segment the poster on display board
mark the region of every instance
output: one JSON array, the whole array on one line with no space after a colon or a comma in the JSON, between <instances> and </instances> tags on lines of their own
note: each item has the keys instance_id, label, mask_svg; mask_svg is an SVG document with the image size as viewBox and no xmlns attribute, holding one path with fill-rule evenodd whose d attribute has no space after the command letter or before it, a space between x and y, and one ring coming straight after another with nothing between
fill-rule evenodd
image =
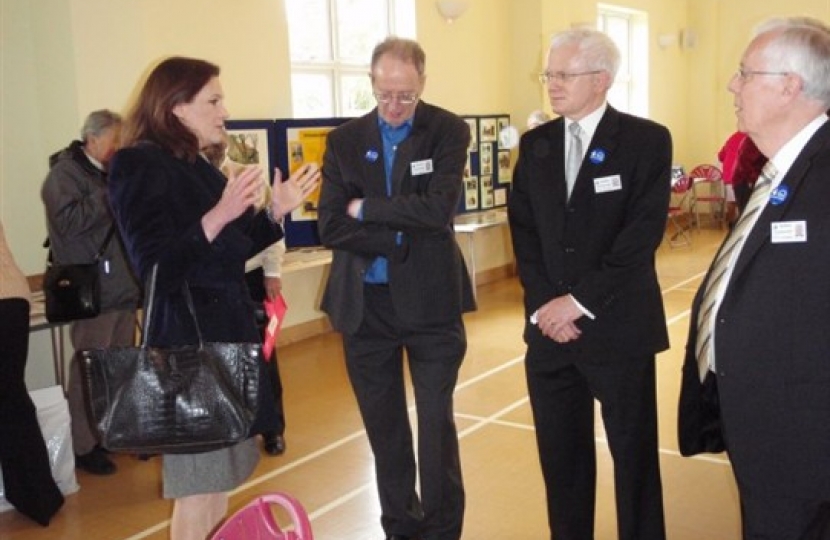
<instances>
[{"instance_id":1,"label":"poster on display board","mask_svg":"<svg viewBox=\"0 0 830 540\"><path fill-rule=\"evenodd\" d=\"M464 173L464 189L457 213L461 214L506 206L512 179L513 156L512 149L501 147L499 134L510 125L510 115L490 115L462 116L470 128L471 141Z\"/></svg>"},{"instance_id":2,"label":"poster on display board","mask_svg":"<svg viewBox=\"0 0 830 540\"><path fill-rule=\"evenodd\" d=\"M269 182L273 184L275 167L279 169L284 181L304 163L313 162L322 167L326 139L329 132L350 118L323 118L315 119L228 120L226 124L229 145L225 163L230 166L258 165L266 171ZM321 243L317 229L317 216L319 193L319 187L308 195L304 203L285 218L284 225L286 244L287 248L308 247L319 247Z\"/></svg>"},{"instance_id":3,"label":"poster on display board","mask_svg":"<svg viewBox=\"0 0 830 540\"><path fill-rule=\"evenodd\" d=\"M322 168L328 133L351 118L330 118L300 119L278 119L274 121L274 141L276 162L286 178L304 164L312 162ZM284 225L286 237L287 248L316 247L321 245L317 224L318 217L319 187L306 198L303 204L286 217Z\"/></svg>"},{"instance_id":4,"label":"poster on display board","mask_svg":"<svg viewBox=\"0 0 830 540\"><path fill-rule=\"evenodd\" d=\"M275 158L273 144L273 130L274 122L270 120L230 120L226 122L227 140L228 144L224 160L219 168L226 172L249 166L256 166L261 169L262 173L269 183L273 183Z\"/></svg>"}]
</instances>

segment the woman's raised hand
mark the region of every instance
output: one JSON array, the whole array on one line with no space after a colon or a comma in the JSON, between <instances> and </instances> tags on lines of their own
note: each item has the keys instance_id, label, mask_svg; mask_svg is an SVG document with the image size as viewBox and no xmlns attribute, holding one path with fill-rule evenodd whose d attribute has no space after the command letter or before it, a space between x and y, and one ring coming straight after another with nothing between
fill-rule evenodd
<instances>
[{"instance_id":1,"label":"woman's raised hand","mask_svg":"<svg viewBox=\"0 0 830 540\"><path fill-rule=\"evenodd\" d=\"M221 197L217 204L203 216L202 225L207 238L210 242L219 234L226 224L237 218L250 207L256 204L259 199L262 186L261 171L258 167L253 166L244 168L234 173L230 173Z\"/></svg>"},{"instance_id":2,"label":"woman's raised hand","mask_svg":"<svg viewBox=\"0 0 830 540\"><path fill-rule=\"evenodd\" d=\"M305 163L294 172L286 181L282 181L282 175L279 169L275 169L275 178L272 187L271 209L272 215L275 219L280 219L302 204L308 195L319 185L321 174L319 168L316 163Z\"/></svg>"}]
</instances>

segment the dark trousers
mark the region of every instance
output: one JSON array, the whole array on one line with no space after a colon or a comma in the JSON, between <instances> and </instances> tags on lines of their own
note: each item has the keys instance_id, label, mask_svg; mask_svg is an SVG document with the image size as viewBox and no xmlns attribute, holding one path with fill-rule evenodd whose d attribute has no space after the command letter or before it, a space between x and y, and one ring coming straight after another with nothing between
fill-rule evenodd
<instances>
[{"instance_id":1,"label":"dark trousers","mask_svg":"<svg viewBox=\"0 0 830 540\"><path fill-rule=\"evenodd\" d=\"M260 409L257 414L256 422L252 429L251 434L261 433L267 435L283 435L285 431L285 418L283 402L283 389L277 359L276 346L271 357L260 370ZM264 336L264 332L267 322L262 303L265 298L265 293L262 268L258 268L246 273L246 280L252 300L257 304L257 321L260 335Z\"/></svg>"},{"instance_id":2,"label":"dark trousers","mask_svg":"<svg viewBox=\"0 0 830 540\"><path fill-rule=\"evenodd\" d=\"M0 392L0 465L2 469L5 498L23 514L45 526L62 505L64 499L53 478L46 445L38 421L35 407L25 385L25 369L28 351L30 321L29 316L30 307L27 300L19 298L0 299Z\"/></svg>"},{"instance_id":3,"label":"dark trousers","mask_svg":"<svg viewBox=\"0 0 830 540\"><path fill-rule=\"evenodd\" d=\"M596 457L594 401L598 399L614 467L615 491L619 540L665 540L661 481L659 467L654 357L605 359L599 364L574 352L573 362L557 364L556 368L539 367L549 364L543 354L528 350L527 379L541 465L547 492L548 516L552 539L561 540L592 540L594 536Z\"/></svg>"},{"instance_id":4,"label":"dark trousers","mask_svg":"<svg viewBox=\"0 0 830 540\"><path fill-rule=\"evenodd\" d=\"M741 502L742 526L742 540L830 540L830 501L825 501L771 496L767 494L759 494L741 485L739 480L738 485Z\"/></svg>"},{"instance_id":5,"label":"dark trousers","mask_svg":"<svg viewBox=\"0 0 830 540\"><path fill-rule=\"evenodd\" d=\"M458 540L461 535L465 502L456 427L454 422L453 395L459 368L466 350L466 339L462 320L429 327L414 327L400 322L386 286L365 286L365 317L357 333L343 336L347 369L356 397L374 456L379 495L382 513L381 522L386 535L395 534L427 540ZM418 463L416 467L404 382L404 351L406 351L417 411L418 447ZM420 482L420 499L416 491L416 473Z\"/></svg>"}]
</instances>

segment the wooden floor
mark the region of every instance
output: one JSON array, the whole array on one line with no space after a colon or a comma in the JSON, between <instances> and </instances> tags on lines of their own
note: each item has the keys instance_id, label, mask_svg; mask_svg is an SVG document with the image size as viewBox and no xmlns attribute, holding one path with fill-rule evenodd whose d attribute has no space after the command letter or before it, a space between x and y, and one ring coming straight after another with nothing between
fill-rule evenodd
<instances>
[{"instance_id":1,"label":"wooden floor","mask_svg":"<svg viewBox=\"0 0 830 540\"><path fill-rule=\"evenodd\" d=\"M548 538L543 492L524 377L520 286L514 278L479 287L479 311L466 317L469 345L456 393L455 406L468 501L463 538L467 540L535 540ZM279 351L286 401L288 450L282 457L263 457L254 475L230 499L234 510L260 493L277 490L294 494L308 508L316 540L382 540L371 456L344 369L339 336L328 334L285 347ZM673 540L730 540L740 537L738 502L729 464L723 454L690 459L678 455L675 426L680 367L692 297L723 233L707 230L693 234L693 246L673 248L664 243L658 254L658 268L663 290L672 347L658 359L658 389L661 457L668 537ZM68 497L65 505L48 528L41 528L13 511L0 514L0 540L166 540L171 503L160 498L159 459L143 462L128 456L117 456L118 474L101 478L78 472L80 491ZM600 423L597 427L599 467L596 539L616 539L611 462Z\"/></svg>"}]
</instances>

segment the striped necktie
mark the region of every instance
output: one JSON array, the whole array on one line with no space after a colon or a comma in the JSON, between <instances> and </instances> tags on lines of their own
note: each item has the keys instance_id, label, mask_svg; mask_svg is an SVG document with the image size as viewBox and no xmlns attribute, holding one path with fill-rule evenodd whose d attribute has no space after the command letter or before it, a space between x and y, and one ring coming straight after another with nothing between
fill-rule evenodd
<instances>
[{"instance_id":1,"label":"striped necktie","mask_svg":"<svg viewBox=\"0 0 830 540\"><path fill-rule=\"evenodd\" d=\"M721 248L712 266L700 306L697 322L696 356L701 383L705 378L707 371L715 366L713 335L714 327L714 320L723 296L720 292L722 282L729 270L729 264L740 250L755 221L756 215L763 209L771 191L772 181L778 172L772 162L768 161L765 165L743 212Z\"/></svg>"},{"instance_id":2,"label":"striped necktie","mask_svg":"<svg viewBox=\"0 0 830 540\"><path fill-rule=\"evenodd\" d=\"M583 152L581 136L582 132L581 126L577 123L573 121L568 127L571 138L566 158L566 172L567 194L569 199L583 159Z\"/></svg>"}]
</instances>

